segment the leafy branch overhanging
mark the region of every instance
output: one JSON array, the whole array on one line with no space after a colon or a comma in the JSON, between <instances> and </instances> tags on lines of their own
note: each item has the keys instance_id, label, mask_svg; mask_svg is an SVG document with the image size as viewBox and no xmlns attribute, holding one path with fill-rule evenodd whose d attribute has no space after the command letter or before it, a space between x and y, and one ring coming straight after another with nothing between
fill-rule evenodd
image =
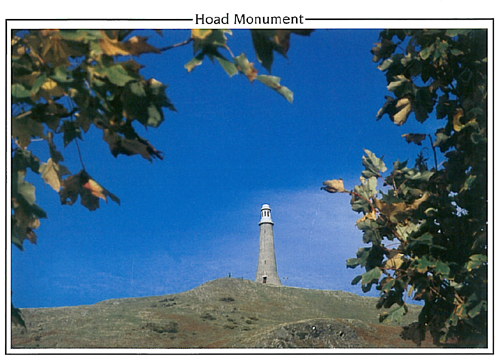
<instances>
[{"instance_id":1,"label":"leafy branch overhanging","mask_svg":"<svg viewBox=\"0 0 500 362\"><path fill-rule=\"evenodd\" d=\"M408 162L394 161L392 172L383 178L387 169L382 159L365 149L361 183L351 191L346 190L341 179L325 181L323 189L329 193L350 193L352 210L364 215L355 223L363 233L363 242L369 245L358 250L356 257L347 260L347 268L363 267L366 271L354 279L351 284L361 283L362 290L367 292L375 285L381 293L377 308L397 307L380 315L381 322L400 321L407 311L406 295L425 302L418 320L403 329L401 336L420 345L428 330L437 346L452 342L454 346L487 347L487 292L488 288L487 199L487 35L485 30L385 30L380 33L380 42L372 48L373 60L386 75L387 89L395 95L386 97L386 101L377 114L377 120L386 115L397 125L405 124L412 113L417 121L422 123L436 118L446 120L446 126L436 130L434 142L429 134L406 134L402 136L409 142L421 145L428 135L434 155L434 167L429 168L421 152L412 168L408 167ZM441 166L437 162L437 148L444 159ZM379 189L382 178L385 192Z\"/></svg>"}]
</instances>

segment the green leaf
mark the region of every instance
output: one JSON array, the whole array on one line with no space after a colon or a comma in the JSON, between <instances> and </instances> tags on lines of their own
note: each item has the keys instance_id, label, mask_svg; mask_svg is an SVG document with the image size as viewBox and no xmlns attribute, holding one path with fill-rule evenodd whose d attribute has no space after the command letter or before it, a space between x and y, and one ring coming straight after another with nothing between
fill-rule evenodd
<instances>
[{"instance_id":1,"label":"green leaf","mask_svg":"<svg viewBox=\"0 0 500 362\"><path fill-rule=\"evenodd\" d=\"M47 77L45 73L44 73L37 77L37 78L33 84L31 91L32 94L37 94L42 85L44 84Z\"/></svg>"},{"instance_id":2,"label":"green leaf","mask_svg":"<svg viewBox=\"0 0 500 362\"><path fill-rule=\"evenodd\" d=\"M233 35L230 29L192 29L191 35L194 41L193 46L195 52L196 52L202 49L204 50L216 48L218 47L227 48L227 39L225 34Z\"/></svg>"},{"instance_id":3,"label":"green leaf","mask_svg":"<svg viewBox=\"0 0 500 362\"><path fill-rule=\"evenodd\" d=\"M469 272L475 269L477 269L486 263L487 263L487 256L482 254L477 254L470 256L469 260L466 264L466 268Z\"/></svg>"},{"instance_id":4,"label":"green leaf","mask_svg":"<svg viewBox=\"0 0 500 362\"><path fill-rule=\"evenodd\" d=\"M428 59L430 55L431 55L435 48L434 44L431 45L422 49L419 54L422 59L424 60Z\"/></svg>"},{"instance_id":5,"label":"green leaf","mask_svg":"<svg viewBox=\"0 0 500 362\"><path fill-rule=\"evenodd\" d=\"M346 265L347 268L355 268L359 265L364 266L366 265L366 261L370 253L371 248L359 248L356 254L357 258L351 258L347 260Z\"/></svg>"},{"instance_id":6,"label":"green leaf","mask_svg":"<svg viewBox=\"0 0 500 362\"><path fill-rule=\"evenodd\" d=\"M384 172L388 169L383 161L383 155L381 158L377 158L374 153L366 149L364 150L367 156L362 156L362 165L366 168L362 172L362 176L368 179L372 177L380 177L380 172Z\"/></svg>"},{"instance_id":7,"label":"green leaf","mask_svg":"<svg viewBox=\"0 0 500 362\"><path fill-rule=\"evenodd\" d=\"M394 170L402 170L406 168L408 161L408 160L401 162L398 160L394 162L393 165Z\"/></svg>"},{"instance_id":8,"label":"green leaf","mask_svg":"<svg viewBox=\"0 0 500 362\"><path fill-rule=\"evenodd\" d=\"M17 174L17 182L13 188L14 198L18 195L22 196L26 202L30 205L34 205L36 200L35 193L35 186L28 182L24 180L25 172L20 170Z\"/></svg>"},{"instance_id":9,"label":"green leaf","mask_svg":"<svg viewBox=\"0 0 500 362\"><path fill-rule=\"evenodd\" d=\"M75 122L69 121L64 121L61 127L60 131L64 132L63 133L63 135L64 147L65 147L74 140L74 139L79 138L83 141L80 128L75 125Z\"/></svg>"},{"instance_id":10,"label":"green leaf","mask_svg":"<svg viewBox=\"0 0 500 362\"><path fill-rule=\"evenodd\" d=\"M378 224L376 220L368 219L357 221L356 225L359 229L363 231L363 243L369 243L378 244L382 241L382 237L378 229L379 229L380 225Z\"/></svg>"},{"instance_id":11,"label":"green leaf","mask_svg":"<svg viewBox=\"0 0 500 362\"><path fill-rule=\"evenodd\" d=\"M406 225L400 223L395 226L397 233L402 237L403 241L407 241L408 237L415 231L418 230L418 225L411 222Z\"/></svg>"},{"instance_id":12,"label":"green leaf","mask_svg":"<svg viewBox=\"0 0 500 362\"><path fill-rule=\"evenodd\" d=\"M429 261L425 255L420 258L416 258L415 260L416 270L421 273L425 273L431 268L435 267L436 265L436 263L432 261Z\"/></svg>"},{"instance_id":13,"label":"green leaf","mask_svg":"<svg viewBox=\"0 0 500 362\"><path fill-rule=\"evenodd\" d=\"M11 93L14 98L25 98L30 97L31 93L30 90L28 90L22 85L18 83L16 83L11 86Z\"/></svg>"},{"instance_id":14,"label":"green leaf","mask_svg":"<svg viewBox=\"0 0 500 362\"><path fill-rule=\"evenodd\" d=\"M471 30L469 29L447 29L445 33L446 36L450 37L454 37L458 35L465 35L471 32Z\"/></svg>"},{"instance_id":15,"label":"green leaf","mask_svg":"<svg viewBox=\"0 0 500 362\"><path fill-rule=\"evenodd\" d=\"M255 51L258 60L267 71L271 73L271 69L274 58L273 51L273 45L268 36L267 36L259 30L252 30L251 33L253 44Z\"/></svg>"},{"instance_id":16,"label":"green leaf","mask_svg":"<svg viewBox=\"0 0 500 362\"><path fill-rule=\"evenodd\" d=\"M353 211L360 212L367 214L371 212L372 208L371 204L369 200L372 196L376 194L376 180L375 177L371 177L363 184L354 186L354 194L352 196L350 203ZM373 180L375 180L375 184L374 185ZM357 195L362 196L358 197Z\"/></svg>"},{"instance_id":17,"label":"green leaf","mask_svg":"<svg viewBox=\"0 0 500 362\"><path fill-rule=\"evenodd\" d=\"M59 83L69 83L73 81L74 80L71 75L71 73L68 73L66 67L63 65L54 68L54 73L49 77Z\"/></svg>"},{"instance_id":18,"label":"green leaf","mask_svg":"<svg viewBox=\"0 0 500 362\"><path fill-rule=\"evenodd\" d=\"M106 69L105 73L107 78L114 84L120 86L124 86L129 82L134 80L136 79L128 74L128 73L121 64L117 64L107 68Z\"/></svg>"},{"instance_id":19,"label":"green leaf","mask_svg":"<svg viewBox=\"0 0 500 362\"><path fill-rule=\"evenodd\" d=\"M381 42L377 43L375 43L375 47L371 48L371 52L373 55L372 61L377 62L382 59L385 59L392 55L392 54L397 47L398 46L388 39L383 38Z\"/></svg>"},{"instance_id":20,"label":"green leaf","mask_svg":"<svg viewBox=\"0 0 500 362\"><path fill-rule=\"evenodd\" d=\"M164 115L162 107L166 107L173 111L177 111L166 95L165 91L167 86L154 79L150 79L147 81L141 81L131 82L126 85L122 98L123 104L123 109L124 113L129 120L137 119L143 126L158 127L164 120Z\"/></svg>"},{"instance_id":21,"label":"green leaf","mask_svg":"<svg viewBox=\"0 0 500 362\"><path fill-rule=\"evenodd\" d=\"M370 243L374 244L375 245L379 244L382 240L382 236L380 234L379 230L375 228L371 228L373 229L364 230L363 237L362 239L365 244Z\"/></svg>"},{"instance_id":22,"label":"green leaf","mask_svg":"<svg viewBox=\"0 0 500 362\"><path fill-rule=\"evenodd\" d=\"M382 201L386 203L389 203L394 204L404 202L404 200L399 198L396 194L395 190L389 189L387 194L384 194L381 190L380 193L382 196Z\"/></svg>"},{"instance_id":23,"label":"green leaf","mask_svg":"<svg viewBox=\"0 0 500 362\"><path fill-rule=\"evenodd\" d=\"M409 170L409 172L405 173L405 178L410 180L421 181L429 181L430 177L431 178L434 173L435 172L429 171L417 172L413 172L413 170Z\"/></svg>"},{"instance_id":24,"label":"green leaf","mask_svg":"<svg viewBox=\"0 0 500 362\"><path fill-rule=\"evenodd\" d=\"M147 82L152 99L152 103L159 107L165 107L172 111L177 111L175 107L167 96L166 93L167 85L160 82L153 78L150 78Z\"/></svg>"},{"instance_id":25,"label":"green leaf","mask_svg":"<svg viewBox=\"0 0 500 362\"><path fill-rule=\"evenodd\" d=\"M12 120L12 137L21 148L25 148L29 146L31 142L32 137L44 138L44 128L42 124L34 119L28 115L24 117L14 117Z\"/></svg>"},{"instance_id":26,"label":"green leaf","mask_svg":"<svg viewBox=\"0 0 500 362\"><path fill-rule=\"evenodd\" d=\"M163 120L163 116L162 114L155 105L151 104L150 104L147 109L148 116L147 123L148 126L157 127L161 124Z\"/></svg>"},{"instance_id":27,"label":"green leaf","mask_svg":"<svg viewBox=\"0 0 500 362\"><path fill-rule=\"evenodd\" d=\"M90 40L94 40L101 37L102 36L100 31L98 30L84 30L64 29L60 29L59 32L60 35L63 39L68 40L75 41L79 42L84 40L88 41Z\"/></svg>"},{"instance_id":28,"label":"green leaf","mask_svg":"<svg viewBox=\"0 0 500 362\"><path fill-rule=\"evenodd\" d=\"M455 49L451 49L450 51L453 56L457 56L462 55L465 53L462 50L454 48Z\"/></svg>"},{"instance_id":29,"label":"green leaf","mask_svg":"<svg viewBox=\"0 0 500 362\"><path fill-rule=\"evenodd\" d=\"M446 278L449 277L450 271L450 267L445 263L439 260L438 260L434 269L436 273L437 274L441 276Z\"/></svg>"},{"instance_id":30,"label":"green leaf","mask_svg":"<svg viewBox=\"0 0 500 362\"><path fill-rule=\"evenodd\" d=\"M291 103L293 102L293 92L289 89L287 87L283 86L280 85L280 78L275 76L261 75L257 75L256 79L274 90L280 94Z\"/></svg>"},{"instance_id":31,"label":"green leaf","mask_svg":"<svg viewBox=\"0 0 500 362\"><path fill-rule=\"evenodd\" d=\"M450 138L450 136L449 136L443 132L438 132L440 131L436 132L436 140L435 140L433 145L434 147L438 147L443 149L446 147L446 143Z\"/></svg>"},{"instance_id":32,"label":"green leaf","mask_svg":"<svg viewBox=\"0 0 500 362\"><path fill-rule=\"evenodd\" d=\"M473 318L479 315L480 314L482 310L487 310L487 302L484 300L482 300L474 307L468 311L468 313L469 317Z\"/></svg>"},{"instance_id":33,"label":"green leaf","mask_svg":"<svg viewBox=\"0 0 500 362\"><path fill-rule=\"evenodd\" d=\"M442 246L433 244L433 237L431 233L427 232L416 238L408 238L412 241L408 244L408 250L413 250L420 246L424 245L428 248L433 248L442 250L446 250L446 248Z\"/></svg>"},{"instance_id":34,"label":"green leaf","mask_svg":"<svg viewBox=\"0 0 500 362\"><path fill-rule=\"evenodd\" d=\"M366 179L362 186L363 191L362 192L362 196L363 196L368 199L373 197L373 196L377 194L377 178L372 176Z\"/></svg>"},{"instance_id":35,"label":"green leaf","mask_svg":"<svg viewBox=\"0 0 500 362\"><path fill-rule=\"evenodd\" d=\"M384 284L381 290L381 292L386 292L386 293L390 291L394 286L396 282L396 279L391 279L391 280Z\"/></svg>"},{"instance_id":36,"label":"green leaf","mask_svg":"<svg viewBox=\"0 0 500 362\"><path fill-rule=\"evenodd\" d=\"M233 58L234 63L239 71L240 71L252 82L256 79L258 71L257 71L253 63L250 63L244 53L243 53L238 56ZM267 85L271 87L273 87L269 84L265 84ZM279 82L279 77L278 79L278 84Z\"/></svg>"},{"instance_id":37,"label":"green leaf","mask_svg":"<svg viewBox=\"0 0 500 362\"><path fill-rule=\"evenodd\" d=\"M35 173L39 173L40 162L38 158L29 151L25 149L20 148L16 148L12 160L12 171L15 172L19 171L23 171L29 168Z\"/></svg>"},{"instance_id":38,"label":"green leaf","mask_svg":"<svg viewBox=\"0 0 500 362\"><path fill-rule=\"evenodd\" d=\"M441 53L441 54L445 54L446 50L450 47L449 46L448 42L447 42L443 40L439 43L438 48Z\"/></svg>"},{"instance_id":39,"label":"green leaf","mask_svg":"<svg viewBox=\"0 0 500 362\"><path fill-rule=\"evenodd\" d=\"M382 313L379 318L379 321L383 323L400 323L405 315L406 315L408 311L408 308L405 304L389 312Z\"/></svg>"},{"instance_id":40,"label":"green leaf","mask_svg":"<svg viewBox=\"0 0 500 362\"><path fill-rule=\"evenodd\" d=\"M144 84L140 82L130 82L128 86L130 90L135 96L140 97L146 97L147 95L145 89Z\"/></svg>"},{"instance_id":41,"label":"green leaf","mask_svg":"<svg viewBox=\"0 0 500 362\"><path fill-rule=\"evenodd\" d=\"M109 66L105 66L101 64L94 67L87 68L96 75L100 77L106 78L112 83L118 86L123 87L129 82L137 79L132 77L127 71L122 64L114 64ZM97 81L99 80L95 79Z\"/></svg>"},{"instance_id":42,"label":"green leaf","mask_svg":"<svg viewBox=\"0 0 500 362\"><path fill-rule=\"evenodd\" d=\"M203 52L196 55L196 56L183 66L187 69L188 73L192 71L195 67L200 65L205 55Z\"/></svg>"},{"instance_id":43,"label":"green leaf","mask_svg":"<svg viewBox=\"0 0 500 362\"><path fill-rule=\"evenodd\" d=\"M361 283L364 285L378 281L382 274L382 270L380 268L376 267L361 275Z\"/></svg>"},{"instance_id":44,"label":"green leaf","mask_svg":"<svg viewBox=\"0 0 500 362\"><path fill-rule=\"evenodd\" d=\"M238 70L234 63L231 62L222 56L215 56L216 59L229 76L231 77L234 75L238 73Z\"/></svg>"},{"instance_id":45,"label":"green leaf","mask_svg":"<svg viewBox=\"0 0 500 362\"><path fill-rule=\"evenodd\" d=\"M403 75L400 75L396 76L396 80L393 81L388 84L387 89L392 92L395 93L396 96L401 97L405 95L406 95L408 89L413 89L413 83Z\"/></svg>"},{"instance_id":46,"label":"green leaf","mask_svg":"<svg viewBox=\"0 0 500 362\"><path fill-rule=\"evenodd\" d=\"M359 281L363 278L361 277L363 276L359 275L357 276L351 281L351 285L355 285L359 283Z\"/></svg>"},{"instance_id":47,"label":"green leaf","mask_svg":"<svg viewBox=\"0 0 500 362\"><path fill-rule=\"evenodd\" d=\"M471 187L474 183L475 179L476 181L476 176L474 175L469 175L460 191L460 192L471 189Z\"/></svg>"},{"instance_id":48,"label":"green leaf","mask_svg":"<svg viewBox=\"0 0 500 362\"><path fill-rule=\"evenodd\" d=\"M346 267L349 268L353 268L357 267L360 263L360 259L358 258L348 258L346 262Z\"/></svg>"}]
</instances>

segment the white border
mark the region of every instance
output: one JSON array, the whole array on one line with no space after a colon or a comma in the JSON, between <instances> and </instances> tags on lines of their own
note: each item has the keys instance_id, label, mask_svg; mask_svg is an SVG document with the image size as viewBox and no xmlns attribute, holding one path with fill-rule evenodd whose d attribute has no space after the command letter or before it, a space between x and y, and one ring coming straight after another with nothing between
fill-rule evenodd
<instances>
[{"instance_id":1,"label":"white border","mask_svg":"<svg viewBox=\"0 0 500 362\"><path fill-rule=\"evenodd\" d=\"M57 354L183 354L191 355L202 354L248 354L252 355L269 354L307 354L311 355L328 354L441 354L490 354L493 350L493 322L492 314L494 314L493 293L494 273L493 275L494 246L493 242L494 224L492 217L494 212L493 185L493 113L494 96L493 89L494 78L493 67L494 61L490 61L488 66L489 80L488 91L491 96L488 106L489 118L489 140L488 149L489 163L488 190L489 196L488 211L490 216L488 242L490 248L488 252L490 284L489 301L489 347L483 350L443 349L345 349L338 350L324 349L263 350L259 349L137 349L11 349L9 344L6 348L7 354L23 354L34 355ZM366 20L342 20L305 21L304 25L282 26L292 28L369 29L400 28L488 28L489 59L493 59L493 20L426 19L422 20L400 19ZM23 20L6 21L7 41L9 41L10 30L22 28L52 28L56 26L63 28L106 28L185 29L196 27L194 21L133 20L124 16L129 20ZM245 13L251 16L278 15L302 15L306 18L318 18L329 12L328 18L339 19L334 11L316 11L304 9L300 11L279 9L271 11L267 9L264 13L260 13L255 10ZM185 11L175 11L175 19L194 18L197 12ZM6 326L10 325L10 299L3 291L2 295L6 305ZM6 242L6 270L10 271L11 242ZM2 139L2 150L9 144L10 124L10 111L7 120L7 133L5 139ZM10 205L10 178L6 176L7 190L6 208ZM211 26L215 28L239 28L246 29L250 26L229 25ZM2 44L7 50L7 64L10 64L10 47L5 47L3 36ZM208 13L225 15L228 10L212 11ZM6 285L11 285L10 273L6 273ZM6 170L10 170L10 157L6 157ZM10 222L6 226L6 235L10 235ZM7 72L6 84L10 84L10 73ZM10 328L6 328L8 341L10 342ZM8 99L6 109L10 109L10 96ZM3 70L5 69L4 59L2 59ZM230 14L243 12L229 11ZM472 9L469 16L473 16ZM4 157L1 164L4 165ZM242 358L249 356L238 356Z\"/></svg>"}]
</instances>

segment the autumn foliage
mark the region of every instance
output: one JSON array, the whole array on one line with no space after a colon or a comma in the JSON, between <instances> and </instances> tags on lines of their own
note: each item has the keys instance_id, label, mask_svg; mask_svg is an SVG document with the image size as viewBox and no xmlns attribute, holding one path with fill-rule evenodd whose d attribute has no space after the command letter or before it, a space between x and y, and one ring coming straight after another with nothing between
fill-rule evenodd
<instances>
[{"instance_id":1,"label":"autumn foliage","mask_svg":"<svg viewBox=\"0 0 500 362\"><path fill-rule=\"evenodd\" d=\"M78 142L91 127L99 129L113 156L124 155L128 156L139 155L146 160L163 159L163 153L136 132L136 126L158 128L165 119L165 110L177 111L166 93L167 86L156 79L145 79L139 71L144 67L136 61L138 56L149 53L156 54L182 46L193 45L194 58L185 63L185 69L190 73L206 58L219 63L229 76L241 73L251 81L259 81L292 102L293 92L280 84L280 78L269 74L261 75L244 53L234 56L227 43L227 35L232 35L231 30L192 30L189 38L180 43L158 48L148 43L148 37L137 35L131 30L52 30L21 30L13 32L11 42L12 66L12 198L12 243L22 250L24 239L36 244L37 237L35 231L40 225L40 219L47 217L45 211L35 203L35 187L24 179L27 171L36 173L59 194L61 205L72 205L79 199L81 204L90 210L97 210L100 200L120 202L119 198L103 187L87 172L82 160L82 169L74 174L65 166L63 153L57 149L54 139L60 137L65 147L75 142L79 153ZM311 30L252 30L255 55L265 69L270 73L274 52L286 57L292 34L309 35ZM33 139L45 141L51 157L44 162L31 152L29 147Z\"/></svg>"},{"instance_id":2,"label":"autumn foliage","mask_svg":"<svg viewBox=\"0 0 500 362\"><path fill-rule=\"evenodd\" d=\"M487 335L488 291L487 198L487 31L479 30L384 30L372 50L373 60L386 77L389 94L376 116L377 121L387 117L397 126L413 119L422 123L437 119L445 121L445 127L435 129L434 134L402 134L406 141L423 147L428 141L434 156L430 162L421 152L412 166L406 161L395 161L390 172L382 158L367 150L362 160L363 169L360 184L346 189L342 179L325 181L324 188L327 192L349 194L352 209L362 215L355 225L362 231L365 245L346 263L349 268L364 267L364 272L352 281L366 291L375 286L381 292L377 307L390 310L381 314L381 321L399 320L406 314L406 297L425 302L418 321L405 328L401 337L420 343L429 331L437 345L458 341L458 346L485 346ZM119 198L102 186L85 168L73 173L64 164L64 155L53 140L59 137L65 147L81 140L91 127L98 129L114 157L139 155L146 160L163 159L163 153L136 132L136 127L157 128L165 121L165 110L177 111L166 93L167 86L156 79L146 79L139 73L143 66L136 61L138 55L149 53L156 54L190 44L194 55L184 66L191 73L206 59L218 63L230 77L240 73L251 82L262 83L289 101L293 101L293 92L281 84L280 78L270 74L275 54L286 57L292 35L310 35L310 30L251 30L256 61L251 61L244 52L235 56L228 45L229 30L195 30L181 43L158 48L148 43L148 39L129 30L32 30L14 31L11 40L12 68L12 243L21 249L25 240L36 244L36 230L47 214L36 202L35 187L25 179L28 171L37 174L58 193L62 205L71 205L78 201L89 210L97 209L101 200L120 203ZM33 139L45 141L51 157L42 161L29 150ZM260 75L256 62L269 73Z\"/></svg>"},{"instance_id":3,"label":"autumn foliage","mask_svg":"<svg viewBox=\"0 0 500 362\"><path fill-rule=\"evenodd\" d=\"M488 306L487 243L488 224L487 201L487 35L485 30L385 30L380 33L380 41L372 50L373 60L386 75L388 89L394 96L386 96L386 101L376 116L379 120L386 114L397 126L407 122L412 114L419 123L443 118L447 125L436 130L434 135L422 134L403 134L406 141L420 145L428 139L433 152L433 160L429 162L420 152L412 168L407 161L395 161L389 174L383 160L367 150L363 157L361 183L351 191L345 190L342 180L325 181L323 189L331 193L346 192L350 194L352 209L363 215L355 224L363 233L363 241L367 246L359 249L355 258L347 259L347 268L363 267L366 271L354 279L353 284L361 283L361 288L366 292L374 286L381 292L377 308L391 308L390 312L381 312L380 321L401 320L407 311L406 297L425 302L418 321L405 328L401 335L419 345L429 331L436 345L451 343L456 346L486 347ZM445 160L438 165L437 152Z\"/></svg>"}]
</instances>

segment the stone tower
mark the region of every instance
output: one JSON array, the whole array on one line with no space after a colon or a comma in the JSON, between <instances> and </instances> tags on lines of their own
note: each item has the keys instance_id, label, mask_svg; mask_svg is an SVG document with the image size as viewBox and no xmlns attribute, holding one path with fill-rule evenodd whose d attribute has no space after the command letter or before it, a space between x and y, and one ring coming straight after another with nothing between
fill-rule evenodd
<instances>
[{"instance_id":1,"label":"stone tower","mask_svg":"<svg viewBox=\"0 0 500 362\"><path fill-rule=\"evenodd\" d=\"M281 286L282 284L278 276L274 246L273 229L274 224L271 218L271 210L269 204L263 204L261 210L261 219L259 223L260 228L259 245L259 257L255 282Z\"/></svg>"}]
</instances>

